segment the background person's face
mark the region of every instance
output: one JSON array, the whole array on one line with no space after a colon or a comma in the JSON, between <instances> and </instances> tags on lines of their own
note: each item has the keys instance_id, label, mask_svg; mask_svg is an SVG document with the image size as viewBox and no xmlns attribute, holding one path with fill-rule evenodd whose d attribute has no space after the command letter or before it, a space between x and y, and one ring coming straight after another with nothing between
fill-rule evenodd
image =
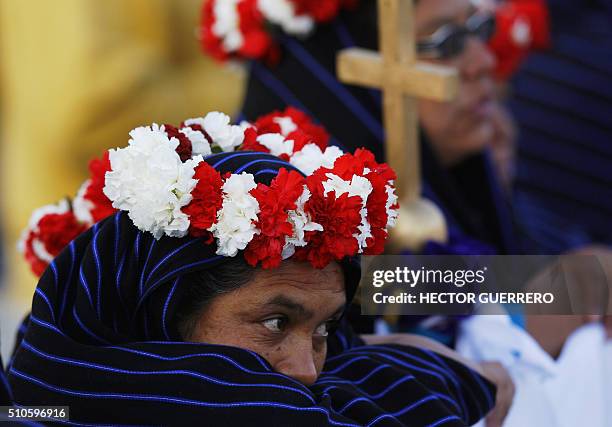
<instances>
[{"instance_id":1,"label":"background person's face","mask_svg":"<svg viewBox=\"0 0 612 427\"><path fill-rule=\"evenodd\" d=\"M443 165L450 166L460 161L467 156L485 148L493 138L495 130L492 118L496 109L496 102L494 98L494 83L492 75L496 60L483 41L470 36L462 53L451 59L431 61L458 68L460 78L459 96L453 102L443 103L425 100L419 101L420 121L435 150ZM464 25L467 19L476 11L469 0L420 0L415 9L415 19L417 30L417 39L429 36L442 26L451 23Z\"/></svg>"},{"instance_id":2,"label":"background person's face","mask_svg":"<svg viewBox=\"0 0 612 427\"><path fill-rule=\"evenodd\" d=\"M338 263L332 263L324 269L318 270L303 262L284 261L279 269L258 271L252 281L236 290L214 298L201 315L190 341L235 346L253 351L264 357L276 371L291 377L307 385L313 384L322 370L327 350L327 333L338 321L346 304L343 273Z\"/></svg>"}]
</instances>

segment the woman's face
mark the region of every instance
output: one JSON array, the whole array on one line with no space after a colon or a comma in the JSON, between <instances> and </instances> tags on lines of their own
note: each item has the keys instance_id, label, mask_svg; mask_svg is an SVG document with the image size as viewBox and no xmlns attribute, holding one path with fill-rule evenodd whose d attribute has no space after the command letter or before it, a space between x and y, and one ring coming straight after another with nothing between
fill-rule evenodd
<instances>
[{"instance_id":1,"label":"woman's face","mask_svg":"<svg viewBox=\"0 0 612 427\"><path fill-rule=\"evenodd\" d=\"M495 66L495 58L484 42L473 36L467 42L464 50L453 58L431 61L454 67L458 70L460 79L458 98L450 102L438 102L427 100L419 100L419 110L421 122L439 158L444 165L451 166L469 155L484 149L494 138L495 127L493 121L496 104L494 89L493 71ZM470 0L419 0L415 10L415 21L417 29L417 39L422 39L434 33L443 26L450 24L465 25L467 19L475 13L476 9Z\"/></svg>"},{"instance_id":2,"label":"woman's face","mask_svg":"<svg viewBox=\"0 0 612 427\"><path fill-rule=\"evenodd\" d=\"M252 281L234 291L215 297L201 314L190 340L196 342L236 346L256 352L266 358L275 370L308 385L314 384L320 373L326 357L328 332L340 318L346 302L343 273L339 265L335 262L322 269L315 269L306 262L284 261L279 269L257 271Z\"/></svg>"}]
</instances>

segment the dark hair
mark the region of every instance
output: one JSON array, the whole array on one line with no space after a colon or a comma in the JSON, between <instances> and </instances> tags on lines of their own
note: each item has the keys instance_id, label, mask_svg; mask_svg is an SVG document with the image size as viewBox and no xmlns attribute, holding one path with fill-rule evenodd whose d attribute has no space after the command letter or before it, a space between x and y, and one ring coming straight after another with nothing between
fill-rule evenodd
<instances>
[{"instance_id":1,"label":"dark hair","mask_svg":"<svg viewBox=\"0 0 612 427\"><path fill-rule=\"evenodd\" d=\"M245 261L242 255L237 256L229 259L211 269L202 270L188 274L182 279L183 284L187 287L179 302L176 312L174 322L182 338L188 340L196 329L198 319L202 312L213 299L220 295L231 292L243 286L253 279L256 270Z\"/></svg>"}]
</instances>

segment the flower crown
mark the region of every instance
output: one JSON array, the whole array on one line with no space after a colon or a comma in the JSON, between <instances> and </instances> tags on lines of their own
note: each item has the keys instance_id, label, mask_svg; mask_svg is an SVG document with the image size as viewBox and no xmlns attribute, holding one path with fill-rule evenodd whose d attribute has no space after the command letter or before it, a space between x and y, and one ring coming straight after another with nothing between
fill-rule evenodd
<instances>
[{"instance_id":1,"label":"flower crown","mask_svg":"<svg viewBox=\"0 0 612 427\"><path fill-rule=\"evenodd\" d=\"M545 0L509 0L496 4L495 9L497 31L488 44L498 59L495 71L496 77L501 80L508 80L519 68L531 51L548 49L551 43L550 36L550 27L548 7Z\"/></svg>"},{"instance_id":2,"label":"flower crown","mask_svg":"<svg viewBox=\"0 0 612 427\"><path fill-rule=\"evenodd\" d=\"M293 36L307 36L317 23L329 22L337 16L341 9L353 9L356 5L358 0L205 0L202 11L201 32L201 40L203 49L216 59L225 60L232 58L265 59L274 63L278 58L278 48L274 42L272 32L277 28Z\"/></svg>"},{"instance_id":3,"label":"flower crown","mask_svg":"<svg viewBox=\"0 0 612 427\"><path fill-rule=\"evenodd\" d=\"M399 208L394 190L395 173L385 164L377 164L372 153L360 148L353 154L345 154L337 147L328 145L329 136L325 129L313 123L307 115L290 106L284 111L262 116L253 123L230 124L229 116L213 111L204 117L186 120L179 127L154 125L132 129L128 147L109 150L101 159L94 159L89 166L91 177L82 185L73 201L66 200L36 210L22 236L20 248L35 273L39 275L69 242L92 225L119 210L126 211L136 227L156 238L194 236L217 245L217 254L232 257L242 250L249 265L273 268L289 257L307 261L320 269L331 261L358 254L379 254L383 251L389 228L394 226ZM253 175L248 173L222 175L203 159L208 155L237 150L269 153L286 161L304 174L282 167L270 184L256 183Z\"/></svg>"}]
</instances>

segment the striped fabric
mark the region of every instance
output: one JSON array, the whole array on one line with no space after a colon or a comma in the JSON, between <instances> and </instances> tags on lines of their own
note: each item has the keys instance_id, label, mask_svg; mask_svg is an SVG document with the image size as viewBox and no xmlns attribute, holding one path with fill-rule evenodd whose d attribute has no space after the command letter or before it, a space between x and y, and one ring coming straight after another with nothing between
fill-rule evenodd
<instances>
[{"instance_id":1,"label":"striped fabric","mask_svg":"<svg viewBox=\"0 0 612 427\"><path fill-rule=\"evenodd\" d=\"M494 400L493 386L464 366L430 352L402 346L363 346L344 326L336 336L322 374L316 384L309 388L290 378L273 371L266 361L253 352L226 346L181 342L173 320L175 311L185 287L184 275L195 270L212 268L224 259L214 255L215 248L196 238L175 239L164 237L158 241L135 229L126 214L120 213L97 224L70 244L51 264L41 279L35 293L28 328L11 365L9 376L16 405L61 405L70 407L71 420L59 424L78 425L217 425L238 426L256 425L279 426L470 426L490 410ZM222 172L242 170L256 175L256 181L269 183L280 167L293 168L270 155L258 153L228 153L210 156L207 161ZM351 298L357 284L358 270L349 261L343 263L347 293Z\"/></svg>"},{"instance_id":2,"label":"striped fabric","mask_svg":"<svg viewBox=\"0 0 612 427\"><path fill-rule=\"evenodd\" d=\"M546 252L555 253L592 241L612 244L612 228L609 223L612 212L612 115L612 1L551 0L550 4L553 20L552 47L550 51L533 54L513 81L513 97L510 106L519 124L520 132L516 195L516 205L524 226L535 241L535 246Z\"/></svg>"}]
</instances>

